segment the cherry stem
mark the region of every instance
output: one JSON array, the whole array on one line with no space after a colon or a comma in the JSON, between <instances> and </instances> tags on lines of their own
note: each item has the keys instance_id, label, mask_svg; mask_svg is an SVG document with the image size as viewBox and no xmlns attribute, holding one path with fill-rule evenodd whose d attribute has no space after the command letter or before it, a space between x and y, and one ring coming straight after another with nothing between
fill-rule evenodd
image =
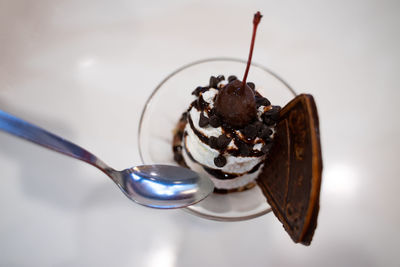
<instances>
[{"instance_id":1,"label":"cherry stem","mask_svg":"<svg viewBox=\"0 0 400 267\"><path fill-rule=\"evenodd\" d=\"M250 66L252 58L253 50L254 46L257 27L262 17L261 13L259 11L254 15L253 24L253 32L251 42L249 55L247 63L247 66L244 74L242 87L244 91L244 89L245 85L246 87L246 82Z\"/></svg>"}]
</instances>

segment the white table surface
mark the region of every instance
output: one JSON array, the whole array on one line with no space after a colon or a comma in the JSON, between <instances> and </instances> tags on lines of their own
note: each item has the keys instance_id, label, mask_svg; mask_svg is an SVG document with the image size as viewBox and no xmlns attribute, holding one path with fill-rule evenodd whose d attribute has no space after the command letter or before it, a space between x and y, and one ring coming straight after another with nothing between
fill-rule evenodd
<instances>
[{"instance_id":1,"label":"white table surface","mask_svg":"<svg viewBox=\"0 0 400 267\"><path fill-rule=\"evenodd\" d=\"M197 59L219 56L246 58L251 32L251 20L254 12L260 10L264 16L258 31L254 60L268 66L282 76L298 91L314 94L319 109L324 167L319 221L312 245L308 247L293 243L273 214L244 222L224 223L205 220L178 210L162 211L145 208L130 202L101 172L90 166L46 150L0 132L0 266L227 266L398 266L400 212L398 195L400 183L399 175L400 123L398 116L400 56L400 3L396 1L188 1L66 1L24 1L0 0L0 108L40 125L85 147L116 168L124 168L140 162L137 146L138 120L145 101L158 82L177 67Z\"/></svg>"}]
</instances>

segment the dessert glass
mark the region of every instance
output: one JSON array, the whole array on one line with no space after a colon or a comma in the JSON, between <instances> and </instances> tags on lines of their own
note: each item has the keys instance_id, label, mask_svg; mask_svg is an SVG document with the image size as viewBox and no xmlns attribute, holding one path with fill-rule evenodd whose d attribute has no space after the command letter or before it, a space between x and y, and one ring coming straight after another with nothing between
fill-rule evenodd
<instances>
[{"instance_id":1,"label":"dessert glass","mask_svg":"<svg viewBox=\"0 0 400 267\"><path fill-rule=\"evenodd\" d=\"M168 164L176 165L172 148L173 132L183 112L187 110L194 97L191 93L198 86L207 86L211 76L224 75L226 79L230 75L234 75L241 79L246 67L246 60L232 58L209 58L190 63L179 68L162 80L152 93L145 104L139 124L138 142L140 156L143 164ZM223 221L239 221L254 218L269 213L271 209L260 189L257 185L252 188L244 191L225 194L212 194L207 198L199 203L183 209L193 214L207 219ZM274 105L284 106L296 95L295 91L281 78L267 68L257 63L252 63L247 81L255 83L256 89Z\"/></svg>"}]
</instances>

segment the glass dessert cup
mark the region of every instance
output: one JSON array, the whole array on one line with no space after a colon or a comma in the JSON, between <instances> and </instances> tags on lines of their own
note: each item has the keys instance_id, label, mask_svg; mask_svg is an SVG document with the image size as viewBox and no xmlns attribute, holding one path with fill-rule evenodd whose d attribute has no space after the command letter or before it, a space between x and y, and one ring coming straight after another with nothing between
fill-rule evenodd
<instances>
[{"instance_id":1,"label":"glass dessert cup","mask_svg":"<svg viewBox=\"0 0 400 267\"><path fill-rule=\"evenodd\" d=\"M173 132L183 112L187 110L194 97L191 93L198 86L207 86L211 76L224 75L227 79L228 75L234 75L241 79L246 67L246 60L232 58L211 58L192 62L176 70L166 77L154 90L147 101L142 112L139 127L138 139L140 156L143 164L166 164L179 165L175 162L172 147ZM226 194L213 193L209 197L197 204L184 209L193 214L207 219L223 221L240 221L258 217L272 211L258 185L252 188L241 192L234 192ZM256 89L260 94L269 99L272 104L283 106L296 96L295 91L281 78L265 67L256 63L252 63L247 81L255 83Z\"/></svg>"}]
</instances>

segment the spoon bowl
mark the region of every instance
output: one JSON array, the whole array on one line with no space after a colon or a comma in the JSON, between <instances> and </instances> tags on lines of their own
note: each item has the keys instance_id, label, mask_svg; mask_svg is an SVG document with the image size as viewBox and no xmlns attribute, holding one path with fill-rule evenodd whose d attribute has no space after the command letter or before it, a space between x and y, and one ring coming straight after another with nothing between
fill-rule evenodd
<instances>
[{"instance_id":1,"label":"spoon bowl","mask_svg":"<svg viewBox=\"0 0 400 267\"><path fill-rule=\"evenodd\" d=\"M145 165L133 167L122 171L118 171L110 167L93 154L71 142L23 120L0 110L0 129L6 132L65 155L84 161L101 170L115 182L127 197L137 203L148 207L166 209L187 207L200 201L207 197L213 191L214 187L213 183L207 176L199 174L188 169L176 166L164 165Z\"/></svg>"},{"instance_id":2,"label":"spoon bowl","mask_svg":"<svg viewBox=\"0 0 400 267\"><path fill-rule=\"evenodd\" d=\"M176 208L185 207L196 203L202 200L210 194L214 188L212 181L206 177L188 169L176 166L168 165L143 165L120 171L114 171L109 175L125 194L130 199L142 205L155 208Z\"/></svg>"}]
</instances>

